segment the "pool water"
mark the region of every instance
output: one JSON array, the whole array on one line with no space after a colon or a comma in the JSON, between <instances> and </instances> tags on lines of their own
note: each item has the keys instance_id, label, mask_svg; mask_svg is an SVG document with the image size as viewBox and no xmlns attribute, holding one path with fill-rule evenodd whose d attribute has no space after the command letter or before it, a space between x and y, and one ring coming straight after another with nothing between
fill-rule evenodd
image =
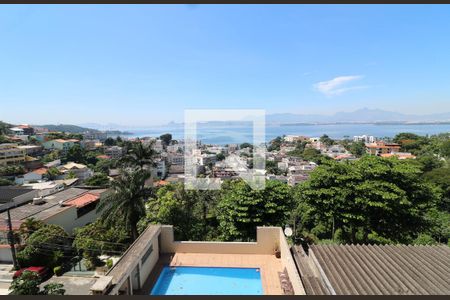
<instances>
[{"instance_id":1,"label":"pool water","mask_svg":"<svg viewBox=\"0 0 450 300\"><path fill-rule=\"evenodd\" d=\"M151 295L262 295L263 293L260 270L256 268L232 268L210 267L173 267L165 266L151 292Z\"/></svg>"}]
</instances>

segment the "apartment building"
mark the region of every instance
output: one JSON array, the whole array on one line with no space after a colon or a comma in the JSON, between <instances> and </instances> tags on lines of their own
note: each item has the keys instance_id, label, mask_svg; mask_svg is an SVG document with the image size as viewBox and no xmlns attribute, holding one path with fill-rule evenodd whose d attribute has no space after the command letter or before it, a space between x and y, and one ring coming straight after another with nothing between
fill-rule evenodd
<instances>
[{"instance_id":1,"label":"apartment building","mask_svg":"<svg viewBox=\"0 0 450 300\"><path fill-rule=\"evenodd\" d=\"M43 143L43 145L44 149L49 150L59 150L63 152L66 152L76 144L80 141L76 139L66 139L68 140L62 139L56 139L54 140L48 141Z\"/></svg>"},{"instance_id":2,"label":"apartment building","mask_svg":"<svg viewBox=\"0 0 450 300\"><path fill-rule=\"evenodd\" d=\"M124 152L122 147L118 146L112 146L107 148L106 148L104 152L105 152L106 156L107 155L113 159L119 159L123 156Z\"/></svg>"},{"instance_id":3,"label":"apartment building","mask_svg":"<svg viewBox=\"0 0 450 300\"><path fill-rule=\"evenodd\" d=\"M24 149L19 148L17 144L7 143L3 144L0 144L0 166L14 165L17 164L24 163L26 159L26 150Z\"/></svg>"},{"instance_id":4,"label":"apartment building","mask_svg":"<svg viewBox=\"0 0 450 300\"><path fill-rule=\"evenodd\" d=\"M366 149L366 153L370 154L371 155L375 155L379 156L382 154L386 154L395 152L399 152L400 148L400 145L395 143L389 143L382 141L378 141L374 143L366 143L365 145Z\"/></svg>"}]
</instances>

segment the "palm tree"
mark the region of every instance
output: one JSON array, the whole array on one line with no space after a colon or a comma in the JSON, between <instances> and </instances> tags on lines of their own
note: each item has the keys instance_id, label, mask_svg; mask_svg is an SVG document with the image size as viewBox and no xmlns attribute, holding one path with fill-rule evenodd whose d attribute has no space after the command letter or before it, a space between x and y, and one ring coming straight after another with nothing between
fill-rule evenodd
<instances>
[{"instance_id":1,"label":"palm tree","mask_svg":"<svg viewBox=\"0 0 450 300\"><path fill-rule=\"evenodd\" d=\"M121 170L121 176L111 183L111 189L109 193L100 199L100 202L97 208L97 212L101 212L103 221L108 225L111 225L119 221L123 221L129 234L133 241L137 239L138 233L137 224L141 218L145 216L145 208L144 201L145 197L144 188L145 180L150 177L150 172L144 169L139 169L135 170Z\"/></svg>"},{"instance_id":2,"label":"palm tree","mask_svg":"<svg viewBox=\"0 0 450 300\"><path fill-rule=\"evenodd\" d=\"M154 142L152 141L148 144L144 144L140 139L136 142L131 144L126 151L127 152L121 160L121 164L125 167L135 167L143 170L145 166L153 167L156 165L154 160L157 154L153 147Z\"/></svg>"}]
</instances>

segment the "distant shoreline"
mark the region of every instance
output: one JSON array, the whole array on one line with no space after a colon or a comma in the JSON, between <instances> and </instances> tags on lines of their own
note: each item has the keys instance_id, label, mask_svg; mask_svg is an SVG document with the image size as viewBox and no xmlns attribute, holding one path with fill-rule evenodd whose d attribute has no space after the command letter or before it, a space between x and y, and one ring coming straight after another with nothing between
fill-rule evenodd
<instances>
[{"instance_id":1,"label":"distant shoreline","mask_svg":"<svg viewBox=\"0 0 450 300\"><path fill-rule=\"evenodd\" d=\"M280 126L306 126L327 125L450 125L450 121L439 121L435 122L331 122L309 123L285 123L277 124ZM270 125L276 125L275 123L274 123Z\"/></svg>"}]
</instances>

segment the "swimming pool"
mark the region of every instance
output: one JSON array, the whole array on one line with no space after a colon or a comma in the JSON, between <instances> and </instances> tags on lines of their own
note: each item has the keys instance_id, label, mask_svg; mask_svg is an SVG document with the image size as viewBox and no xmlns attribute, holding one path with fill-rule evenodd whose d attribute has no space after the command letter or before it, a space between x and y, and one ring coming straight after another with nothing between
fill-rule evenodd
<instances>
[{"instance_id":1,"label":"swimming pool","mask_svg":"<svg viewBox=\"0 0 450 300\"><path fill-rule=\"evenodd\" d=\"M242 268L208 267L186 267L182 266L176 267L171 267L165 266L151 292L151 295L262 295L263 291L260 270L256 268Z\"/></svg>"}]
</instances>

